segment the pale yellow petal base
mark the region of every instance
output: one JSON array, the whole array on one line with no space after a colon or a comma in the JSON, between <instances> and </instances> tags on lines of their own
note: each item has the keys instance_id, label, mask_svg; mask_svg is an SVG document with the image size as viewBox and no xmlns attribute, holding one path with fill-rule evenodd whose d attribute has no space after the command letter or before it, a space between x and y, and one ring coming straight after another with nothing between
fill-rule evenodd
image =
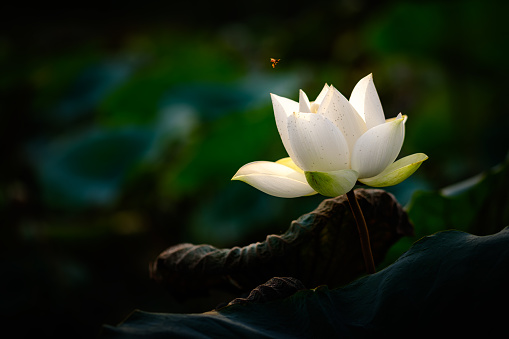
<instances>
[{"instance_id":1,"label":"pale yellow petal base","mask_svg":"<svg viewBox=\"0 0 509 339\"><path fill-rule=\"evenodd\" d=\"M287 158L283 158L276 161L277 164L280 164L288 167L300 173L304 173L304 171L297 166L290 157L285 157Z\"/></svg>"}]
</instances>

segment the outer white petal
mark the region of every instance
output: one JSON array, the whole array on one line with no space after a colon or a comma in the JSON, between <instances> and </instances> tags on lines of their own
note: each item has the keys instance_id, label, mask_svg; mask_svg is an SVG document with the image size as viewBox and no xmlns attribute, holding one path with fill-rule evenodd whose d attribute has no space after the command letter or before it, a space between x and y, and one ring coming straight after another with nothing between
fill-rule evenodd
<instances>
[{"instance_id":1,"label":"outer white petal","mask_svg":"<svg viewBox=\"0 0 509 339\"><path fill-rule=\"evenodd\" d=\"M330 89L319 108L317 113L325 116L339 128L346 139L349 146L350 153L352 152L356 140L367 130L365 122L355 109L350 103L337 89L330 85Z\"/></svg>"},{"instance_id":2,"label":"outer white petal","mask_svg":"<svg viewBox=\"0 0 509 339\"><path fill-rule=\"evenodd\" d=\"M308 98L304 91L300 90L299 93L299 112L307 113L311 113L310 103Z\"/></svg>"},{"instance_id":3,"label":"outer white petal","mask_svg":"<svg viewBox=\"0 0 509 339\"><path fill-rule=\"evenodd\" d=\"M383 123L385 122L385 118L380 100L374 84L372 74L369 75L361 79L354 88L350 97L350 102L364 120L366 123L368 129Z\"/></svg>"},{"instance_id":4,"label":"outer white petal","mask_svg":"<svg viewBox=\"0 0 509 339\"><path fill-rule=\"evenodd\" d=\"M311 113L295 113L288 118L288 129L290 142L294 153L292 157L293 161L302 169L306 171L317 171L324 172L350 168L348 143L341 132L332 122L322 115Z\"/></svg>"},{"instance_id":5,"label":"outer white petal","mask_svg":"<svg viewBox=\"0 0 509 339\"><path fill-rule=\"evenodd\" d=\"M271 97L273 105L276 123L282 142L289 156L293 158L293 151L290 144L288 136L288 129L287 124L288 116L292 116L294 112L298 112L299 108L299 104L292 100L272 94L271 93Z\"/></svg>"},{"instance_id":6,"label":"outer white petal","mask_svg":"<svg viewBox=\"0 0 509 339\"><path fill-rule=\"evenodd\" d=\"M287 166L277 163L265 161L255 161L247 164L241 167L231 180L239 180L245 182L263 192L276 197L289 198L304 196L316 193L309 185L306 180L304 173L298 172Z\"/></svg>"},{"instance_id":7,"label":"outer white petal","mask_svg":"<svg viewBox=\"0 0 509 339\"><path fill-rule=\"evenodd\" d=\"M362 135L357 141L354 147L351 160L351 168L359 173L359 178L367 178L372 177L380 173L388 166L394 162L400 152L404 138L404 118L399 114L397 119L385 123L374 127Z\"/></svg>"},{"instance_id":8,"label":"outer white petal","mask_svg":"<svg viewBox=\"0 0 509 339\"><path fill-rule=\"evenodd\" d=\"M326 95L329 90L329 87L326 83L323 88L317 97L315 101L311 103L311 110L314 114L315 113L317 112L319 107L324 99Z\"/></svg>"}]
</instances>

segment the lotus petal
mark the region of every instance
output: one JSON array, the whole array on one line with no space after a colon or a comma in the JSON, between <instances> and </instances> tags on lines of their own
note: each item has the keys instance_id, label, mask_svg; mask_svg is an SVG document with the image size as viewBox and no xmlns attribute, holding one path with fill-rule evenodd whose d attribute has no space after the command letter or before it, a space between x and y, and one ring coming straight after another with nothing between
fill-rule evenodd
<instances>
[{"instance_id":1,"label":"lotus petal","mask_svg":"<svg viewBox=\"0 0 509 339\"><path fill-rule=\"evenodd\" d=\"M359 138L355 144L351 160L351 168L359 172L359 178L369 178L378 174L395 161L401 149L404 138L404 119L400 114L397 119L381 124L370 129Z\"/></svg>"},{"instance_id":2,"label":"lotus petal","mask_svg":"<svg viewBox=\"0 0 509 339\"><path fill-rule=\"evenodd\" d=\"M296 165L305 171L330 171L349 168L349 151L347 141L338 128L330 121L322 115L311 113L295 113L288 118L288 132L292 150L294 154L290 155Z\"/></svg>"},{"instance_id":3,"label":"lotus petal","mask_svg":"<svg viewBox=\"0 0 509 339\"><path fill-rule=\"evenodd\" d=\"M299 103L289 99L275 95L276 94L271 94L271 97L273 105L276 123L282 142L289 156L292 157L293 155L293 151L289 140L287 123L288 117L294 113L299 111Z\"/></svg>"},{"instance_id":4,"label":"lotus petal","mask_svg":"<svg viewBox=\"0 0 509 339\"><path fill-rule=\"evenodd\" d=\"M334 197L345 194L353 188L358 178L358 174L355 170L345 169L343 170L324 172L305 172L306 179L312 188L319 193L325 196Z\"/></svg>"},{"instance_id":5,"label":"lotus petal","mask_svg":"<svg viewBox=\"0 0 509 339\"><path fill-rule=\"evenodd\" d=\"M242 181L250 185L267 194L278 197L287 198L291 198L315 194L315 192L307 182L304 174L282 164L266 161L257 161L246 164L239 169L232 179Z\"/></svg>"},{"instance_id":6,"label":"lotus petal","mask_svg":"<svg viewBox=\"0 0 509 339\"><path fill-rule=\"evenodd\" d=\"M319 108L317 113L325 116L339 128L346 139L349 146L350 153L352 151L356 141L367 130L365 122L355 109L350 103L337 89L330 85L330 89Z\"/></svg>"},{"instance_id":7,"label":"lotus petal","mask_svg":"<svg viewBox=\"0 0 509 339\"><path fill-rule=\"evenodd\" d=\"M385 122L385 118L380 100L374 84L372 74L369 75L361 79L354 88L350 97L350 102L364 120L368 129L370 129Z\"/></svg>"},{"instance_id":8,"label":"lotus petal","mask_svg":"<svg viewBox=\"0 0 509 339\"><path fill-rule=\"evenodd\" d=\"M369 186L376 187L381 187L392 186L398 184L406 179L416 171L424 161L428 159L428 156L422 153L416 153L403 158L395 162L390 165L383 171L379 174L371 178L367 178L359 179L359 181Z\"/></svg>"},{"instance_id":9,"label":"lotus petal","mask_svg":"<svg viewBox=\"0 0 509 339\"><path fill-rule=\"evenodd\" d=\"M329 90L329 87L326 83L323 88L317 97L315 101L311 103L311 112L315 113L318 111L319 107L322 103Z\"/></svg>"},{"instance_id":10,"label":"lotus petal","mask_svg":"<svg viewBox=\"0 0 509 339\"><path fill-rule=\"evenodd\" d=\"M280 159L275 163L280 164L289 167L300 173L304 173L304 171L297 166L290 157L287 157L285 158Z\"/></svg>"},{"instance_id":11,"label":"lotus petal","mask_svg":"<svg viewBox=\"0 0 509 339\"><path fill-rule=\"evenodd\" d=\"M308 98L304 91L300 90L299 93L299 112L307 113L311 113L310 103Z\"/></svg>"}]
</instances>

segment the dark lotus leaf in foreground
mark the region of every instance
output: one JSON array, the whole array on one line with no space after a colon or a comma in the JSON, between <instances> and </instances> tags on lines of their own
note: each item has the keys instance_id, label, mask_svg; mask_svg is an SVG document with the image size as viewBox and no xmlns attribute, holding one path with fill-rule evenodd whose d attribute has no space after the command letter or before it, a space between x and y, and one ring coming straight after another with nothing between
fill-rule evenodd
<instances>
[{"instance_id":1,"label":"dark lotus leaf in foreground","mask_svg":"<svg viewBox=\"0 0 509 339\"><path fill-rule=\"evenodd\" d=\"M209 245L179 244L168 249L159 255L152 268L152 277L163 284L178 298L193 296L206 292L211 288L219 288L228 289L234 292L246 292L274 277L295 277L309 288L324 285L336 287L350 282L364 273L365 269L357 228L349 207L346 195L330 199L326 199L312 212L304 215L292 222L289 229L283 235L269 235L264 242L255 243L241 248L219 249ZM392 195L382 190L366 189L359 189L355 191L368 226L375 263L381 263L390 246L403 236L413 234L413 228L406 213Z\"/></svg>"},{"instance_id":2,"label":"dark lotus leaf in foreground","mask_svg":"<svg viewBox=\"0 0 509 339\"><path fill-rule=\"evenodd\" d=\"M158 338L162 337L181 338L202 337L217 338L407 338L462 337L466 335L485 338L504 336L507 331L507 307L509 300L509 227L496 234L488 236L476 236L458 231L446 231L422 239L416 243L392 265L375 274L363 277L345 287L332 290L324 286L311 290L299 291L287 298L260 303L256 301L232 304L220 310L199 314L158 314L136 311L122 324L116 327L106 326L102 333L104 338Z\"/></svg>"},{"instance_id":3,"label":"dark lotus leaf in foreground","mask_svg":"<svg viewBox=\"0 0 509 339\"><path fill-rule=\"evenodd\" d=\"M292 277L275 277L263 284L258 286L250 292L250 294L245 298L237 298L230 302L228 306L235 304L244 304L252 302L261 303L286 298L296 293L297 291L306 289L302 282Z\"/></svg>"}]
</instances>

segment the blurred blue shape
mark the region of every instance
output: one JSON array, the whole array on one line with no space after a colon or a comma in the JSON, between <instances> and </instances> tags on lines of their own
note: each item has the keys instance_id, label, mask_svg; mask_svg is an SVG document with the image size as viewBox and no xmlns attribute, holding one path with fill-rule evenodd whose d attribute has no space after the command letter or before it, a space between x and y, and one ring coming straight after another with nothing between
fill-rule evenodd
<instances>
[{"instance_id":1,"label":"blurred blue shape","mask_svg":"<svg viewBox=\"0 0 509 339\"><path fill-rule=\"evenodd\" d=\"M124 181L130 172L143 161L154 140L154 131L147 129L130 127L119 129L103 129L93 128L70 138L62 138L54 142L40 145L30 151L32 160L39 177L43 192L44 200L52 207L77 208L95 206L103 206L114 202Z\"/></svg>"},{"instance_id":2,"label":"blurred blue shape","mask_svg":"<svg viewBox=\"0 0 509 339\"><path fill-rule=\"evenodd\" d=\"M239 81L231 83L190 83L174 88L163 97L159 105L159 111L175 111L175 107L179 108L184 107L191 110L203 121L211 121L226 115L234 113L241 113L260 106L271 104L270 93L282 95L287 93L289 88L294 88L296 97L298 93L297 87L301 81L295 74L287 74L283 76L263 75L258 74L256 75L248 75Z\"/></svg>"},{"instance_id":3,"label":"blurred blue shape","mask_svg":"<svg viewBox=\"0 0 509 339\"><path fill-rule=\"evenodd\" d=\"M196 83L181 86L171 91L162 101L160 105L160 110L165 110L169 107L180 106L192 106L199 115L202 120L207 121L213 120L233 112L242 112L248 107L253 97L245 90L234 85L222 84L212 84Z\"/></svg>"},{"instance_id":4,"label":"blurred blue shape","mask_svg":"<svg viewBox=\"0 0 509 339\"><path fill-rule=\"evenodd\" d=\"M269 228L273 226L285 205L284 199L277 198L264 194L260 194L256 191L251 189L246 189L242 186L229 183L230 185L225 186L219 194L207 198L205 203L197 206L187 230L190 234L192 241L198 243L209 243L221 247L231 246L245 239L249 234L268 232L274 232ZM287 227L286 223L281 225L283 230Z\"/></svg>"},{"instance_id":5,"label":"blurred blue shape","mask_svg":"<svg viewBox=\"0 0 509 339\"><path fill-rule=\"evenodd\" d=\"M138 64L137 58L124 58L122 59L108 60L85 68L70 87L60 102L55 108L53 112L55 118L64 123L68 122L81 117L93 111L101 101L107 95L118 86L125 82L133 72Z\"/></svg>"}]
</instances>

